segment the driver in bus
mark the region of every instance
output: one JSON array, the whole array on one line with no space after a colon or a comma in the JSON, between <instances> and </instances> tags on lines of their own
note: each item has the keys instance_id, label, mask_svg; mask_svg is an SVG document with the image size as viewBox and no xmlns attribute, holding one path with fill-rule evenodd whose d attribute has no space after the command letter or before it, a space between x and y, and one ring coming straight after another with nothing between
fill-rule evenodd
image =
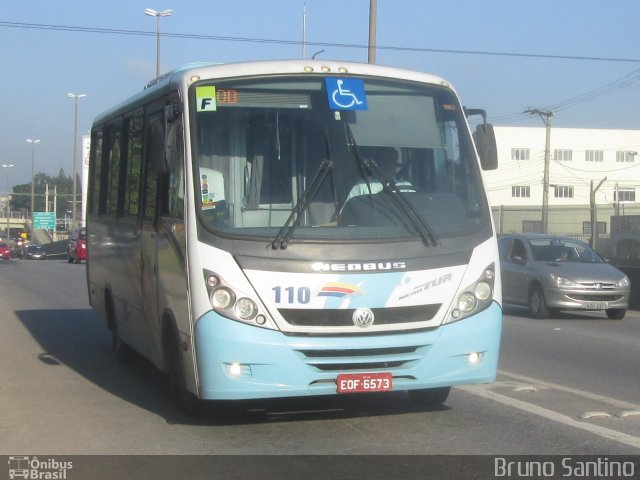
<instances>
[{"instance_id":1,"label":"driver in bus","mask_svg":"<svg viewBox=\"0 0 640 480\"><path fill-rule=\"evenodd\" d=\"M383 146L381 147L362 147L360 151L363 157L373 161L377 164L385 178L393 181L400 190L413 191L414 189L408 181L400 179L396 177L398 169L398 153L396 149L392 147ZM351 189L344 203L353 197L362 195L375 194L383 191L383 185L377 175L370 175L365 179L360 179Z\"/></svg>"}]
</instances>

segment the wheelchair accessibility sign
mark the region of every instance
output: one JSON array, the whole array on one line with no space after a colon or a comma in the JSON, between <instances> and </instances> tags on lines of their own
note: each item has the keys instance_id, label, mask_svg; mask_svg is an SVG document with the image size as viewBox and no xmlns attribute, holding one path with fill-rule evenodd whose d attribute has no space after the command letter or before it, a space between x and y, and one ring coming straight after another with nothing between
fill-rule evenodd
<instances>
[{"instance_id":1,"label":"wheelchair accessibility sign","mask_svg":"<svg viewBox=\"0 0 640 480\"><path fill-rule=\"evenodd\" d=\"M326 78L325 81L329 106L330 110L367 110L367 102L364 85L364 81L360 79L346 78Z\"/></svg>"}]
</instances>

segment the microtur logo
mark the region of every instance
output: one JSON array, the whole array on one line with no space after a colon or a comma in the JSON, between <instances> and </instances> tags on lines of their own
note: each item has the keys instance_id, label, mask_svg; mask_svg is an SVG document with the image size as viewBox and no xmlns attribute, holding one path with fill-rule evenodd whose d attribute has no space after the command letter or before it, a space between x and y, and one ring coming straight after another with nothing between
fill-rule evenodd
<instances>
[{"instance_id":1,"label":"microtur logo","mask_svg":"<svg viewBox=\"0 0 640 480\"><path fill-rule=\"evenodd\" d=\"M26 456L9 456L8 462L9 478L14 479L19 478L37 480L64 480L68 478L67 473L73 466L71 461L60 461L52 458L40 459L36 456L32 457Z\"/></svg>"}]
</instances>

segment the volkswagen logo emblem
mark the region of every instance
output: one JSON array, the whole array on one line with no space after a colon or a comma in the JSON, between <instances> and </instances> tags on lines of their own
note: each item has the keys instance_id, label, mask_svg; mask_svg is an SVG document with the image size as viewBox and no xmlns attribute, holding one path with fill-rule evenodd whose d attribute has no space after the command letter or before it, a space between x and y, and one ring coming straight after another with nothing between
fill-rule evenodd
<instances>
[{"instance_id":1,"label":"volkswagen logo emblem","mask_svg":"<svg viewBox=\"0 0 640 480\"><path fill-rule=\"evenodd\" d=\"M354 325L360 328L367 328L373 325L374 321L374 314L371 309L363 308L358 308L352 313L352 318Z\"/></svg>"}]
</instances>

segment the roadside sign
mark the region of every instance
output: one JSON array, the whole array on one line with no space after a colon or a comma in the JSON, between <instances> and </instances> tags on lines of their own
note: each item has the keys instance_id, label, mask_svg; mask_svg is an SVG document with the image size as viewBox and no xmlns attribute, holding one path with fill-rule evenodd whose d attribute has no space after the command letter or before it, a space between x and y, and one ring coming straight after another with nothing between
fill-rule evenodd
<instances>
[{"instance_id":1,"label":"roadside sign","mask_svg":"<svg viewBox=\"0 0 640 480\"><path fill-rule=\"evenodd\" d=\"M33 229L56 229L56 217L55 212L33 212Z\"/></svg>"}]
</instances>

